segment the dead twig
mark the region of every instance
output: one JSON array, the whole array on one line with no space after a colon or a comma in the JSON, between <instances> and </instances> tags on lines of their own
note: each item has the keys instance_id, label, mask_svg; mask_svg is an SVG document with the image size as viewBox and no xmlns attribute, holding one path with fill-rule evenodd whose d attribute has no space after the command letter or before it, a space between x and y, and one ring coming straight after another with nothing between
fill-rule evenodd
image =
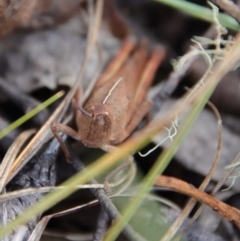
<instances>
[{"instance_id":1,"label":"dead twig","mask_svg":"<svg viewBox=\"0 0 240 241\"><path fill-rule=\"evenodd\" d=\"M102 208L98 217L97 226L97 227L93 237L92 241L99 241L103 240L104 237L108 227L109 218L106 212L105 212Z\"/></svg>"},{"instance_id":2,"label":"dead twig","mask_svg":"<svg viewBox=\"0 0 240 241\"><path fill-rule=\"evenodd\" d=\"M237 225L238 228L240 228L240 211L237 209L221 201L194 187L190 184L188 183L173 177L163 176L159 176L156 181L155 184L156 186L168 188L196 199L198 201L207 205L217 212L223 217Z\"/></svg>"}]
</instances>

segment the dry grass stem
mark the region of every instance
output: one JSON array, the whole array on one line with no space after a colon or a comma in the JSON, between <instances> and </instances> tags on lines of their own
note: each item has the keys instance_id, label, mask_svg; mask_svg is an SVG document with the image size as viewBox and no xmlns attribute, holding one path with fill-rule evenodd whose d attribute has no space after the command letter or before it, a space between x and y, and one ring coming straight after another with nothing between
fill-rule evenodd
<instances>
[{"instance_id":1,"label":"dry grass stem","mask_svg":"<svg viewBox=\"0 0 240 241\"><path fill-rule=\"evenodd\" d=\"M95 205L98 203L98 200L94 200L85 204L81 205L71 208L49 215L44 216L38 223L34 229L31 235L28 240L29 241L39 241L47 225L50 220L50 219L55 218L72 213L84 208L86 208L90 206Z\"/></svg>"},{"instance_id":2,"label":"dry grass stem","mask_svg":"<svg viewBox=\"0 0 240 241\"><path fill-rule=\"evenodd\" d=\"M17 156L24 143L27 142L25 141L37 131L32 129L30 130L29 130L22 132L12 144L5 155L5 156L2 161L0 167L0 191L1 193L3 189L7 183L7 178L10 174L10 171Z\"/></svg>"}]
</instances>

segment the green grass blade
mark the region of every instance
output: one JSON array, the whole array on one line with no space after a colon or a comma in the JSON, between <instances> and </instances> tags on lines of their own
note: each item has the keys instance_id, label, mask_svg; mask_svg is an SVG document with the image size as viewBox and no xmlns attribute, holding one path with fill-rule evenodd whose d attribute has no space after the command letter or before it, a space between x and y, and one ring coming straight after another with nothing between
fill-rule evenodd
<instances>
[{"instance_id":1,"label":"green grass blade","mask_svg":"<svg viewBox=\"0 0 240 241\"><path fill-rule=\"evenodd\" d=\"M143 146L149 141L149 137L153 135L153 133L149 133L144 139L140 138L136 138L133 140L129 140L128 143L122 144L122 148L113 153L106 154L95 162L87 167L86 169L70 178L65 182L60 185L62 186L66 186L66 188L61 190L56 190L46 195L41 201L36 203L36 204L25 211L24 210L24 214L18 217L14 220L9 223L5 226L0 228L0 239L12 231L16 227L25 223L33 217L45 211L53 206L77 190L75 187L85 183L91 179L100 175L104 172L108 171L108 169L119 162L125 157L127 153L130 153L134 151L138 148ZM163 165L162 170L166 167Z\"/></svg>"},{"instance_id":2,"label":"green grass blade","mask_svg":"<svg viewBox=\"0 0 240 241\"><path fill-rule=\"evenodd\" d=\"M154 123L146 129L144 129L121 145L121 149L113 153L107 154L89 166L83 171L77 174L61 185L66 185L66 188L61 190L55 191L46 195L43 199L27 210L20 216L5 226L0 228L0 238L6 235L19 225L24 224L33 217L41 213L54 205L75 191L75 186L78 185L83 184L92 178L101 175L104 171L108 171L110 167L119 162L128 154L134 152L137 148L142 147L154 136L154 134L162 129L164 121L160 121L159 123ZM240 44L240 36L237 36L235 44L230 48L222 62L220 62L208 79L205 86L197 93L189 98L188 99L189 102L202 103L203 107L211 92L211 91L220 80L239 61ZM169 112L165 118L165 120L171 121L170 117L175 118L175 111L173 107L173 110ZM159 172L163 170L167 164L165 161L162 165L156 164ZM167 158L172 159L167 156L172 153L166 153L164 158L167 159ZM153 180L147 180L149 185ZM177 144L177 138L173 143ZM176 150L171 147L173 152ZM147 177L151 178L150 173ZM182 133L183 129L182 130L178 133ZM189 128L188 124L185 125ZM201 101L199 100L201 95ZM147 187L144 187L144 191ZM180 109L184 110L179 106Z\"/></svg>"},{"instance_id":3,"label":"green grass blade","mask_svg":"<svg viewBox=\"0 0 240 241\"><path fill-rule=\"evenodd\" d=\"M213 22L212 10L206 7L201 6L184 0L153 0L164 4L165 4L171 7L173 7L191 16L205 21L212 22ZM235 31L239 31L240 27L237 21L233 18L228 15L219 12L218 16L220 23L225 27Z\"/></svg>"},{"instance_id":4,"label":"green grass blade","mask_svg":"<svg viewBox=\"0 0 240 241\"><path fill-rule=\"evenodd\" d=\"M121 149L113 153L108 153L79 173L70 178L59 186L65 186L67 187L61 190L56 190L46 195L41 201L36 203L36 204L25 211L23 215L19 216L14 220L9 223L5 226L0 228L0 239L9 233L15 228L19 225L22 225L36 215L38 215L56 204L77 190L75 187L78 185L85 183L94 177L100 175L107 170L116 163L116 160L121 161L126 154Z\"/></svg>"},{"instance_id":5,"label":"green grass blade","mask_svg":"<svg viewBox=\"0 0 240 241\"><path fill-rule=\"evenodd\" d=\"M167 167L178 148L192 125L204 107L208 99L213 92L214 88L213 88L208 91L192 110L190 114L186 120L183 124L179 132L169 149L165 149L159 157L151 169L142 182L139 190L137 194L129 203L123 211L122 218L112 225L104 240L105 241L114 241L127 223L129 222L134 214L142 203L145 196L146 196L150 189L154 184L157 176L161 174L165 169Z\"/></svg>"},{"instance_id":6,"label":"green grass blade","mask_svg":"<svg viewBox=\"0 0 240 241\"><path fill-rule=\"evenodd\" d=\"M54 102L58 99L64 95L64 91L60 91L39 105L35 108L30 111L21 117L17 120L12 123L2 130L0 132L0 139L1 139L12 131L17 128L25 122L30 119L38 113Z\"/></svg>"}]
</instances>

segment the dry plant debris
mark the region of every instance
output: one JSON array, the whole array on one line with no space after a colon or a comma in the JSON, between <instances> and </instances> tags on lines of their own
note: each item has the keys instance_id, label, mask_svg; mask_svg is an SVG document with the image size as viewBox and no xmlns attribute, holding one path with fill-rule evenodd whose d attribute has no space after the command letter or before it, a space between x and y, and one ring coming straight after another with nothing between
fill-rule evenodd
<instances>
[{"instance_id":1,"label":"dry plant debris","mask_svg":"<svg viewBox=\"0 0 240 241\"><path fill-rule=\"evenodd\" d=\"M98 155L97 151L87 150L72 140L66 141L66 136L62 135L62 149L69 151L73 163L69 165L65 161L57 141L51 140L52 134L49 127L52 122L60 122L76 130L69 106L81 82L82 92L75 105L78 129L82 127L84 121L88 123L92 114L86 103L100 103L112 106L115 114L119 111L117 107L125 109L115 123L118 131L116 140L105 143L102 134L93 135L93 139L100 138L100 143L94 145L108 151L115 149L114 145L124 141L135 128L143 125L144 121L138 126L140 120L150 110L150 104L146 100L158 63L164 57L168 63L170 57L184 54L190 37L203 32L201 28L192 31L188 26L193 20L179 13L174 14L174 21L169 21L172 11L155 3L142 0L137 2L132 0L128 3L106 0L105 4L100 0L95 3L91 0L87 1L73 0L67 2L63 0L13 0L0 3L0 67L0 88L2 93L0 97L0 125L1 129L18 116L32 108L58 90L64 88L67 94L60 104L48 109L0 142L0 153L3 161L0 167L0 186L3 194L0 198L2 215L1 224L13 220L25 210L43 197L44 193L55 189L55 185L68 178L76 172L85 168L80 160L95 159L94 155ZM223 122L223 148L218 148L221 141L221 134L217 133L217 122L208 110L204 110L193 128L175 156L176 161L181 162L184 169L190 169L204 176L209 173L200 188L196 189L182 180L181 171L175 172L179 178L160 176L156 184L163 187L173 189L208 205L224 217L233 222L239 227L239 210L216 199L203 191L212 176L212 185L219 181L228 186L225 180L230 173L224 176L225 168L238 153L239 133L233 133ZM169 96L176 91L178 96L179 85L182 89L186 83L196 83L203 74L211 73L215 62L224 57L234 40L221 38L224 32L217 19L217 11L214 7L214 22L218 33L213 40L206 38L195 39L195 48L187 54L187 65L184 58L179 61L180 71L172 71L164 87L161 78L161 73L157 75L157 93L154 98L152 116L156 118L163 101L166 107L168 102L176 102ZM90 238L96 241L101 240L104 236L110 221L121 219L121 215L104 191L104 186L100 181L92 179L88 185L76 187L76 189L88 188L94 194L89 198L89 192L81 200L85 204L79 204L79 195L76 196L77 204L83 214L76 215L81 227L85 225L91 232ZM39 222L40 217L35 217L26 225L15 230L6 240L39 240L48 222L53 223L61 229L61 222L57 218L64 220L65 214L78 210L70 208L76 205L69 200L70 207L60 207L61 212L54 211ZM156 37L154 41L142 41L135 57L126 61L124 67L107 83L108 73L116 73L112 66L103 72L103 67L116 55L122 40L136 31L140 39L149 34ZM239 107L231 93L238 97L239 90L231 83L231 73L225 76L228 90L221 84L212 97L218 109L226 115L235 115L234 120L238 124ZM119 195L135 177L135 166L130 166L128 173L114 173L116 183L108 183L113 188L121 186L115 194ZM166 140L174 140L181 122L181 113L174 112L165 128L167 135ZM201 233L207 233L204 239L200 234L198 225L194 230L190 229L185 238L190 241L195 240L224 240L215 235L214 230L206 231L206 226ZM145 236L131 223L122 231L129 240L145 240ZM150 64L146 63L148 45L156 46L159 38L164 39L167 54L163 57L154 46ZM237 19L239 10L231 1L213 1ZM128 85L129 95L122 87L123 82L128 84L132 79L137 80L139 76L143 76L132 90ZM206 84L203 79L189 93L190 100ZM121 51L114 66L122 62L121 57L129 58L130 52ZM215 166L220 156L220 162L213 177L210 161L214 159L215 152ZM190 62L188 57L202 54L207 65L202 68L202 61L194 57ZM102 210L98 219L93 207L99 201ZM143 170L147 171L147 166L153 159L147 155L144 160ZM149 207L142 222L150 220L152 214ZM167 24L159 32L158 23L159 19ZM140 21L134 21L135 11L140 12ZM130 100L131 106L124 105L123 96ZM235 193L239 191L236 183L230 190ZM126 134L120 126L123 122L128 128ZM42 126L35 136L29 141L32 135L38 127ZM170 73L164 67L164 63L160 72L166 71L165 76ZM229 166L238 172L237 163ZM70 228L64 227L65 232L75 232ZM145 32L140 22L149 28ZM186 74L190 81L181 80ZM234 77L238 79L238 72L234 71ZM145 65L147 70L139 75ZM164 141L161 148L168 148ZM105 119L100 119L98 123L105 123ZM164 104L160 111L165 114ZM196 182L195 177L187 183ZM101 72L100 81L95 85ZM85 145L87 139L81 138ZM229 100L223 103L223 97ZM103 14L104 22L100 24ZM104 91L98 90L102 85ZM96 197L98 201L91 201ZM127 240L121 236L120 240ZM190 33L184 31L185 27Z\"/></svg>"},{"instance_id":2,"label":"dry plant debris","mask_svg":"<svg viewBox=\"0 0 240 241\"><path fill-rule=\"evenodd\" d=\"M162 175L157 179L156 184L158 186L162 187L166 187L182 193L194 198L203 203L209 206L215 211L217 212L225 218L234 223L240 228L240 212L239 210L228 205L199 190L199 189L195 188L189 184L182 181L174 178L172 177L167 177Z\"/></svg>"}]
</instances>

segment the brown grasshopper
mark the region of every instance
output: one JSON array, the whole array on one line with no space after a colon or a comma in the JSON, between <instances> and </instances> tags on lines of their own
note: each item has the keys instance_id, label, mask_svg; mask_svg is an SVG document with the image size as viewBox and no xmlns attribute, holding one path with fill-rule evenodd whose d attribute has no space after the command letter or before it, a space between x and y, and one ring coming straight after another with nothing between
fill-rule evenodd
<instances>
[{"instance_id":1,"label":"brown grasshopper","mask_svg":"<svg viewBox=\"0 0 240 241\"><path fill-rule=\"evenodd\" d=\"M164 56L163 49L156 47L152 50L150 56L148 49L148 41L142 40L137 46L136 39L127 39L124 43L116 57L109 65L96 84L92 92L83 107L79 106L80 101L79 92L76 95L73 104L75 110L77 127L77 131L65 125L58 123L53 123L51 126L52 132L59 142L68 162L71 162L69 153L65 145L57 133L62 132L77 140L81 141L86 147L99 148L107 152L112 152L117 148L116 145L124 141L137 126L142 119L149 111L152 105L150 101L145 98L150 87L157 68ZM128 163L132 158L127 158Z\"/></svg>"}]
</instances>

